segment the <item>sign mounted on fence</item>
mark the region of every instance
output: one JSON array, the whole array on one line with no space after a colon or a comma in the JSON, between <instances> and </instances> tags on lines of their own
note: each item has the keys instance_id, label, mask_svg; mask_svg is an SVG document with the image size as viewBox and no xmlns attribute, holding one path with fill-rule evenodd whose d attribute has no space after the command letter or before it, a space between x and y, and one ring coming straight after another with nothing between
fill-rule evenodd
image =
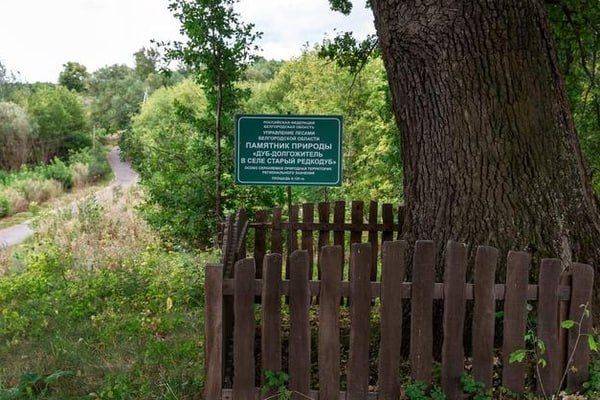
<instances>
[{"instance_id":1,"label":"sign mounted on fence","mask_svg":"<svg viewBox=\"0 0 600 400\"><path fill-rule=\"evenodd\" d=\"M246 185L293 185L340 186L342 181L342 143L343 121L341 116L259 115L239 115L236 119L236 148L235 167L236 183Z\"/></svg>"}]
</instances>

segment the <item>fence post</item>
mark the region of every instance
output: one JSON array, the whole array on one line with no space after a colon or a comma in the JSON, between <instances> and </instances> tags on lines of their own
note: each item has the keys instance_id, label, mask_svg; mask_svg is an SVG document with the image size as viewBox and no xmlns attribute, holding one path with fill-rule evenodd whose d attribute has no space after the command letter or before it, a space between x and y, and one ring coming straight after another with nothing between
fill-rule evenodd
<instances>
[{"instance_id":1,"label":"fence post","mask_svg":"<svg viewBox=\"0 0 600 400\"><path fill-rule=\"evenodd\" d=\"M381 338L379 350L379 388L381 399L397 399L400 395L400 381L398 371L401 355L402 331L402 291L398 289L405 279L405 260L407 245L405 241L387 241L382 243L382 271L381 294Z\"/></svg>"},{"instance_id":2,"label":"fence post","mask_svg":"<svg viewBox=\"0 0 600 400\"><path fill-rule=\"evenodd\" d=\"M341 246L328 246L321 248L322 278L320 291L319 316L318 359L319 369L319 399L337 399L340 391L340 323L339 318L340 314L341 288L340 272L343 255Z\"/></svg>"},{"instance_id":3,"label":"fence post","mask_svg":"<svg viewBox=\"0 0 600 400\"><path fill-rule=\"evenodd\" d=\"M296 250L290 256L290 273L291 279L289 291L290 311L290 326L289 355L290 389L307 396L309 395L310 387L310 358L311 351L309 317L310 296L308 276L308 268L309 264L307 251L301 250ZM295 395L294 398L302 398Z\"/></svg>"},{"instance_id":4,"label":"fence post","mask_svg":"<svg viewBox=\"0 0 600 400\"><path fill-rule=\"evenodd\" d=\"M288 219L288 226L287 249L287 259L285 275L286 279L290 279L290 259L291 255L294 251L298 250L298 239L297 226L299 214L299 209L297 205L292 205L288 211L289 212Z\"/></svg>"},{"instance_id":5,"label":"fence post","mask_svg":"<svg viewBox=\"0 0 600 400\"><path fill-rule=\"evenodd\" d=\"M274 208L273 210L271 238L271 253L278 253L283 255L283 247L282 234L281 223L282 213L280 208Z\"/></svg>"},{"instance_id":6,"label":"fence post","mask_svg":"<svg viewBox=\"0 0 600 400\"><path fill-rule=\"evenodd\" d=\"M378 201L371 201L369 208L369 220L368 227L369 225L368 239L371 246L371 256L370 281L377 281L377 269L379 248L378 241L378 231L377 227L378 221Z\"/></svg>"},{"instance_id":7,"label":"fence post","mask_svg":"<svg viewBox=\"0 0 600 400\"><path fill-rule=\"evenodd\" d=\"M571 299L569 319L580 325L581 332L578 326L572 328L569 332L569 356L571 362L568 368L567 388L571 391L576 392L581 390L584 382L588 381L589 371L590 351L586 335L591 333L591 297L593 288L594 272L592 267L586 264L574 263L572 266L572 278Z\"/></svg>"},{"instance_id":8,"label":"fence post","mask_svg":"<svg viewBox=\"0 0 600 400\"><path fill-rule=\"evenodd\" d=\"M314 246L313 233L313 229L305 226L302 230L301 237L301 246L302 250L307 250L308 254L309 262L309 267L308 276L309 280L313 278L314 264ZM302 219L305 224L310 224L314 223L314 204L310 203L305 203L302 207Z\"/></svg>"},{"instance_id":9,"label":"fence post","mask_svg":"<svg viewBox=\"0 0 600 400\"><path fill-rule=\"evenodd\" d=\"M234 365L233 398L238 399L255 399L255 374L254 341L255 324L254 313L255 263L253 258L247 258L239 261L235 264L234 285Z\"/></svg>"},{"instance_id":10,"label":"fence post","mask_svg":"<svg viewBox=\"0 0 600 400\"><path fill-rule=\"evenodd\" d=\"M220 400L223 381L223 321L222 317L223 305L223 266L220 264L207 264L205 271L205 371L206 380L204 394L204 398L208 400Z\"/></svg>"},{"instance_id":11,"label":"fence post","mask_svg":"<svg viewBox=\"0 0 600 400\"><path fill-rule=\"evenodd\" d=\"M421 240L416 242L413 261L411 304L411 323L410 354L411 374L412 380L430 383L432 378L433 348L433 297L435 278L435 249L434 242Z\"/></svg>"},{"instance_id":12,"label":"fence post","mask_svg":"<svg viewBox=\"0 0 600 400\"><path fill-rule=\"evenodd\" d=\"M345 233L344 229L345 217L345 201L336 201L334 207L334 221L335 229L333 234L334 244L341 246L344 256L342 260L340 269L341 273L341 279L344 280L344 270L345 262L344 264L345 252Z\"/></svg>"},{"instance_id":13,"label":"fence post","mask_svg":"<svg viewBox=\"0 0 600 400\"><path fill-rule=\"evenodd\" d=\"M352 245L350 292L350 343L348 369L347 400L362 400L367 398L369 378L369 341L371 296L370 275L371 245L367 243L356 243Z\"/></svg>"},{"instance_id":14,"label":"fence post","mask_svg":"<svg viewBox=\"0 0 600 400\"><path fill-rule=\"evenodd\" d=\"M280 290L281 282L282 258L281 254L269 254L264 258L263 271L262 300L262 333L261 337L262 361L262 369L263 373L261 380L264 384L264 371L268 371L277 372L281 371L281 294ZM264 397L268 397L276 394L273 392L266 393Z\"/></svg>"},{"instance_id":15,"label":"fence post","mask_svg":"<svg viewBox=\"0 0 600 400\"><path fill-rule=\"evenodd\" d=\"M444 308L443 321L444 337L442 351L442 371L441 375L442 387L449 400L457 400L462 398L461 376L464 369L464 359L463 338L466 302L465 295L465 287L467 259L467 250L465 245L452 241L448 241L446 249L446 261L444 275Z\"/></svg>"},{"instance_id":16,"label":"fence post","mask_svg":"<svg viewBox=\"0 0 600 400\"><path fill-rule=\"evenodd\" d=\"M537 392L546 396L551 396L559 390L561 364L558 346L559 316L559 302L558 289L562 268L560 260L556 259L545 259L541 260L538 283L539 287L538 294L538 324L537 333L538 337L545 345L546 349L542 356L546 362L545 366L539 367L539 372L537 388Z\"/></svg>"},{"instance_id":17,"label":"fence post","mask_svg":"<svg viewBox=\"0 0 600 400\"><path fill-rule=\"evenodd\" d=\"M475 259L474 294L473 327L472 335L473 349L473 375L476 381L481 382L488 388L492 387L494 348L495 318L495 275L499 253L497 249L489 246L478 247Z\"/></svg>"},{"instance_id":18,"label":"fence post","mask_svg":"<svg viewBox=\"0 0 600 400\"><path fill-rule=\"evenodd\" d=\"M261 279L262 275L262 269L263 261L266 251L266 236L267 230L265 225L268 220L268 216L266 210L260 210L256 212L255 220L259 224L255 229L254 244L254 252L253 256L255 260L256 266L256 277Z\"/></svg>"},{"instance_id":19,"label":"fence post","mask_svg":"<svg viewBox=\"0 0 600 400\"><path fill-rule=\"evenodd\" d=\"M329 236L329 230L324 228L324 224L329 224L330 204L327 202L322 202L318 204L318 213L319 223L321 224L321 228L318 235L317 263L318 275L318 279L321 279L322 273L320 256L321 258L321 249L326 246L328 246L330 242ZM342 260L343 263L343 257Z\"/></svg>"},{"instance_id":20,"label":"fence post","mask_svg":"<svg viewBox=\"0 0 600 400\"><path fill-rule=\"evenodd\" d=\"M518 350L525 349L525 341L524 337L526 329L528 276L530 267L531 258L529 253L523 252L510 251L508 255L507 264L506 290L505 295L503 335L503 372L502 377L503 385L510 390L517 393L521 393L524 391L525 369L525 362L520 362L510 363L509 359L512 353Z\"/></svg>"}]
</instances>

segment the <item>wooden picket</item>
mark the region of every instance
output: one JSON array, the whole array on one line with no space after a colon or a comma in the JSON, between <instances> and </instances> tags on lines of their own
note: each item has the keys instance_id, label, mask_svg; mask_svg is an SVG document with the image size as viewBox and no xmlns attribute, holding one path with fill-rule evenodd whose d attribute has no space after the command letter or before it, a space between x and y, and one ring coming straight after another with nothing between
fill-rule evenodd
<instances>
[{"instance_id":1,"label":"wooden picket","mask_svg":"<svg viewBox=\"0 0 600 400\"><path fill-rule=\"evenodd\" d=\"M370 202L366 223L363 202L351 202L349 223L345 222L345 202L335 202L331 216L329 203L319 203L316 222L312 203L292 208L291 218L285 222L280 209L273 210L271 221L266 212L257 213L254 222L249 222L244 212L228 220L222 236L227 243L222 264L207 265L205 283L205 319L206 399L264 399L274 395L273 391L262 392L257 388L265 382L264 371L289 372L289 385L295 399L397 399L401 392L400 364L404 361L401 352L404 305L410 305L410 346L408 360L411 379L433 384L434 342L433 321L434 300L443 300L443 341L441 357L441 386L449 400L462 399L461 376L469 359L463 346L465 326L472 323L472 373L475 379L490 388L494 369L496 305L503 303L501 365L503 385L518 394L534 388L526 387L527 361L510 363L510 354L524 348L528 303L536 308L538 337L546 343L545 358L548 366L540 369L536 390L546 395L554 393L564 385L572 391L580 390L588 375L589 351L587 341L580 338L591 330L589 311L594 273L589 265L574 263L565 274L561 262L555 259L542 259L536 284L530 284L531 254L512 250L506 257L506 283L496 283L496 268L501 254L493 247L481 246L474 249L473 282L467 281L468 246L451 241L440 247L432 241L421 240L411 245L394 237L404 219L400 208L395 221L392 205ZM370 385L372 364L370 348L371 316L375 304L380 304L380 337L375 388ZM343 309L350 313L350 340L346 370L343 379L340 328ZM435 281L436 255L443 255L445 262L443 283ZM283 306L289 308L289 338L286 352L284 348ZM575 320L582 331L560 329L560 322L565 319ZM315 344L311 343L311 307L319 326ZM252 257L246 258L246 238L253 238ZM408 268L407 260L412 260L411 282L405 281ZM567 355L569 359L566 383L562 379ZM311 370L317 371L318 386L311 380ZM468 301L473 303L472 317L466 313ZM260 335L259 352L254 337L256 331ZM344 251L349 242L350 253L347 260ZM255 315L260 315L260 329L256 326ZM287 363L283 362L283 354L287 354Z\"/></svg>"}]
</instances>

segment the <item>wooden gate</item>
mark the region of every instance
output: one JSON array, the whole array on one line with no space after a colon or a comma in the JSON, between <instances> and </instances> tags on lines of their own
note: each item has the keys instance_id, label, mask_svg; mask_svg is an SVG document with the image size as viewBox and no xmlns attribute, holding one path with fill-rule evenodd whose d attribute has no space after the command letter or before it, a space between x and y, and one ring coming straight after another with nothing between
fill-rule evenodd
<instances>
[{"instance_id":1,"label":"wooden gate","mask_svg":"<svg viewBox=\"0 0 600 400\"><path fill-rule=\"evenodd\" d=\"M462 398L461 375L469 363L474 378L490 387L494 368L496 330L503 332L500 352L502 385L516 393L524 392L527 370L533 366L527 361L509 363L510 354L525 347L528 311L537 316L536 336L545 344L545 367L538 366L536 391L553 394L563 382L571 390L580 390L588 375L589 349L585 336L590 330L589 305L593 283L593 269L588 265L575 263L565 275L560 260L544 258L539 267L538 284L529 284L531 261L530 253L511 251L507 256L505 283L495 283L498 250L484 246L476 248L472 283L467 280L467 246L449 241L444 252L445 267L443 281L437 284L435 276L437 246L431 241L417 241L412 249L408 243L393 239L393 224L378 224L376 216L367 224L355 217L352 223L294 223L294 209L286 225L277 209L270 224L260 215L257 222L249 223L241 212L235 221L229 221L224 236L226 244L224 262L206 266L205 303L206 399L249 399L270 397L257 390L265 376L261 372L283 370L282 354L286 352L290 387L297 398L330 399L398 398L401 392L402 308L410 303L409 352L410 378L431 384L433 377L433 335L443 335L441 362L441 385L449 400ZM340 360L340 312L349 308L350 322L348 360ZM433 315L434 301L443 301L443 331L434 333ZM374 353L370 337L374 308L379 311L379 342ZM254 257L245 258L246 234L252 228L259 230L254 235ZM465 354L463 341L465 326L472 330L472 354ZM345 230L350 230L350 256L346 264L343 247ZM284 338L282 331L282 309L289 314L289 334ZM282 256L282 230L288 230L288 257ZM561 329L561 320L574 320L579 327L569 330ZM268 227L271 232L271 254L264 254ZM292 246L298 230L302 231L302 249ZM316 257L311 237L314 229L319 235ZM337 245L330 246L329 231L339 234ZM376 357L376 385L370 384L370 375ZM363 231L369 232L369 243L361 243ZM466 307L472 302L472 318L467 318ZM255 310L260 310L260 323L256 322ZM406 279L408 268L412 271L411 282ZM341 391L341 376L345 378L345 390ZM498 306L502 306L503 316L495 313ZM312 271L315 257L318 271ZM261 344L254 344L258 332ZM310 317L312 307L317 315ZM411 269L406 263L412 258Z\"/></svg>"}]
</instances>

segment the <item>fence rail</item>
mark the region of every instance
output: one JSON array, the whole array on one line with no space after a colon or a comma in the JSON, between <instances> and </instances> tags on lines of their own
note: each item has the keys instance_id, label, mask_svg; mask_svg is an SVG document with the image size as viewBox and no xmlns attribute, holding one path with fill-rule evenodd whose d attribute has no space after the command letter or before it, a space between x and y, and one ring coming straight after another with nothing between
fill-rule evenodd
<instances>
[{"instance_id":1,"label":"fence rail","mask_svg":"<svg viewBox=\"0 0 600 400\"><path fill-rule=\"evenodd\" d=\"M259 249L258 256L232 261L228 272L226 263L208 265L206 269L206 374L205 398L210 399L241 399L266 398L273 393L261 394L256 386L265 376L257 377L256 371L282 371L282 353L287 350L289 364L290 388L297 398L336 399L399 398L401 387L400 375L403 304L410 304L410 375L414 380L432 382L434 335L443 335L441 362L441 385L449 400L462 398L460 378L467 361L462 339L467 323L472 329L472 371L475 378L489 387L492 383L495 350L494 345L497 305L502 304L502 384L517 394L525 390L527 362L509 363L510 354L526 346L525 339L528 301L532 301L537 317L537 336L546 343L546 365L537 379L537 390L552 394L560 387L563 371L567 371L567 388L579 391L588 374L589 350L587 340L577 340L578 330L561 330L561 318L582 322L581 331L586 335L590 330L590 319L585 313L592 293L593 271L589 265L574 263L569 272L570 284L561 284L562 268L559 260L545 259L540 263L538 285L529 283L531 260L529 253L510 251L507 257L505 284L494 282L498 251L490 247L477 247L474 263L474 282L467 282L467 249L465 245L451 241L446 245L443 283L435 282L436 249L432 241L418 241L414 247L412 261L412 282L406 282L409 243L387 237L379 249L376 237L363 244L356 234L351 249L348 281L343 277L344 251L342 245L329 245L323 240L318 240L319 279L310 273L313 258L307 234L303 238L304 251L292 246L284 279L282 269L285 258L279 253L267 254ZM376 392L369 385L371 315L373 311L373 299L380 299L380 334ZM345 391L341 391L340 316L344 297L349 298L350 338ZM239 234L248 229L248 223L236 224L229 221L224 236L234 250L226 246L225 250L242 255L242 246L232 246ZM233 328L232 386L225 387L228 340L226 330ZM283 295L289 298L290 329L286 350L283 345L282 320ZM443 301L443 332L433 332L433 309L435 299ZM311 345L310 307L317 308L318 329L316 346ZM381 280L371 274L379 252L381 255ZM261 324L255 325L256 296L260 298ZM318 370L317 385L310 381L315 358ZM473 301L473 317L466 319L466 304ZM255 349L255 333L258 327L261 336L260 349ZM233 314L227 318L227 304L232 304ZM567 344L566 350L560 347L563 336ZM567 369L565 353L572 360ZM561 305L569 311L561 317ZM280 251L275 230L275 249ZM261 355L257 360L254 352L259 350Z\"/></svg>"}]
</instances>

